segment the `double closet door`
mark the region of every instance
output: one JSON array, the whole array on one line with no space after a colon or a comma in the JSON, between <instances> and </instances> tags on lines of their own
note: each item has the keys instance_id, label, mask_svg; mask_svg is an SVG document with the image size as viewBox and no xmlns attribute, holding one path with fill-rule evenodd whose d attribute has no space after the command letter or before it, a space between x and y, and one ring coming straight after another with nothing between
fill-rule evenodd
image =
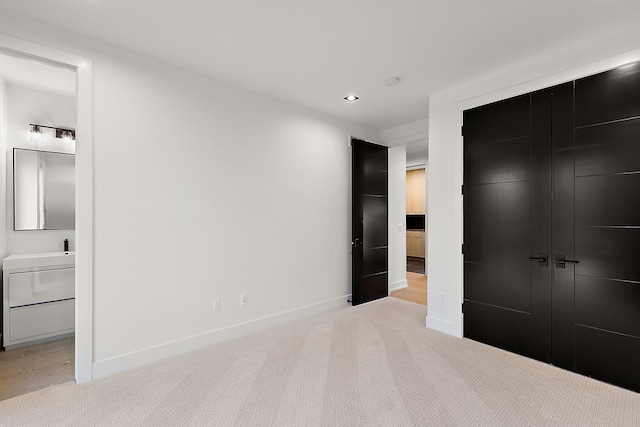
<instances>
[{"instance_id":1,"label":"double closet door","mask_svg":"<svg viewBox=\"0 0 640 427\"><path fill-rule=\"evenodd\" d=\"M524 355L640 392L640 63L633 63L616 69L464 112L464 336L469 338Z\"/></svg>"}]
</instances>

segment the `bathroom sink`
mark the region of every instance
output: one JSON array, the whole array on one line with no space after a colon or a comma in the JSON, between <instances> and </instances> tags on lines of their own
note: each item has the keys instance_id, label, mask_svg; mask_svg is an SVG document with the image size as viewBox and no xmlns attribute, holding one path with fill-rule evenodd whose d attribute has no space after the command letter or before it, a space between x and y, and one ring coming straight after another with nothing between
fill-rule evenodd
<instances>
[{"instance_id":1,"label":"bathroom sink","mask_svg":"<svg viewBox=\"0 0 640 427\"><path fill-rule=\"evenodd\" d=\"M58 252L36 253L11 255L3 260L3 269L6 270L12 269L31 268L56 266L67 265L75 265L75 251L70 251L68 252Z\"/></svg>"}]
</instances>

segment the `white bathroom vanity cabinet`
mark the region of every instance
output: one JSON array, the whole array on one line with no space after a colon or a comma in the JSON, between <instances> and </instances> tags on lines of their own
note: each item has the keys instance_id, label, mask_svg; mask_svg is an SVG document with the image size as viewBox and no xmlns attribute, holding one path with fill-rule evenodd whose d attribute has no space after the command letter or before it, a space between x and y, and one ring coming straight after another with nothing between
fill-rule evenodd
<instances>
[{"instance_id":1,"label":"white bathroom vanity cabinet","mask_svg":"<svg viewBox=\"0 0 640 427\"><path fill-rule=\"evenodd\" d=\"M75 252L54 252L48 253L12 255L3 260L3 346L8 349L66 337L73 335L75 324Z\"/></svg>"}]
</instances>

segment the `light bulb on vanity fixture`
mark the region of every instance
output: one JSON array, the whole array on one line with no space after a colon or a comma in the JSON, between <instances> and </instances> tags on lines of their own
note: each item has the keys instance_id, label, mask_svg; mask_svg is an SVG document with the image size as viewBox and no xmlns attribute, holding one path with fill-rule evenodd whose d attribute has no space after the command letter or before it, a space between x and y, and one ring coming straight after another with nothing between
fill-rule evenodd
<instances>
[{"instance_id":1,"label":"light bulb on vanity fixture","mask_svg":"<svg viewBox=\"0 0 640 427\"><path fill-rule=\"evenodd\" d=\"M42 140L43 133L42 128L38 125L30 124L30 140L33 142L38 142Z\"/></svg>"},{"instance_id":2,"label":"light bulb on vanity fixture","mask_svg":"<svg viewBox=\"0 0 640 427\"><path fill-rule=\"evenodd\" d=\"M60 138L65 142L70 142L75 141L75 131L70 129L55 128L56 136L56 138Z\"/></svg>"},{"instance_id":3,"label":"light bulb on vanity fixture","mask_svg":"<svg viewBox=\"0 0 640 427\"><path fill-rule=\"evenodd\" d=\"M75 133L67 130L63 136L63 141L70 143L74 141L75 141Z\"/></svg>"}]
</instances>

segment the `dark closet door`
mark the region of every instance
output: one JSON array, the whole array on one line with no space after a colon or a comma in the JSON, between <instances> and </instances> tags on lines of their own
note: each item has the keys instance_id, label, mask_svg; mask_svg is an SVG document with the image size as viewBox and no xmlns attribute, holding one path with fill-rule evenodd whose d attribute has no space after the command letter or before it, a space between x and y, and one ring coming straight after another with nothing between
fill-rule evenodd
<instances>
[{"instance_id":1,"label":"dark closet door","mask_svg":"<svg viewBox=\"0 0 640 427\"><path fill-rule=\"evenodd\" d=\"M554 256L558 261L554 262L553 327L553 363L602 380L640 391L640 64L634 63L614 70L577 80L573 91L567 86L561 96L554 100L554 130L553 153L555 165L554 194ZM560 262L563 257L577 263ZM572 99L576 105L572 112Z\"/></svg>"},{"instance_id":2,"label":"dark closet door","mask_svg":"<svg viewBox=\"0 0 640 427\"><path fill-rule=\"evenodd\" d=\"M640 392L640 62L512 99L466 111L464 115L464 331L466 337L530 356L605 381ZM523 260L527 256L534 258L528 267Z\"/></svg>"},{"instance_id":3,"label":"dark closet door","mask_svg":"<svg viewBox=\"0 0 640 427\"><path fill-rule=\"evenodd\" d=\"M352 138L352 304L356 305L388 296L388 148Z\"/></svg>"},{"instance_id":4,"label":"dark closet door","mask_svg":"<svg viewBox=\"0 0 640 427\"><path fill-rule=\"evenodd\" d=\"M549 91L541 91L466 111L464 117L464 334L469 338L542 360L550 360L550 273L548 259L550 244L550 122L551 108Z\"/></svg>"}]
</instances>

